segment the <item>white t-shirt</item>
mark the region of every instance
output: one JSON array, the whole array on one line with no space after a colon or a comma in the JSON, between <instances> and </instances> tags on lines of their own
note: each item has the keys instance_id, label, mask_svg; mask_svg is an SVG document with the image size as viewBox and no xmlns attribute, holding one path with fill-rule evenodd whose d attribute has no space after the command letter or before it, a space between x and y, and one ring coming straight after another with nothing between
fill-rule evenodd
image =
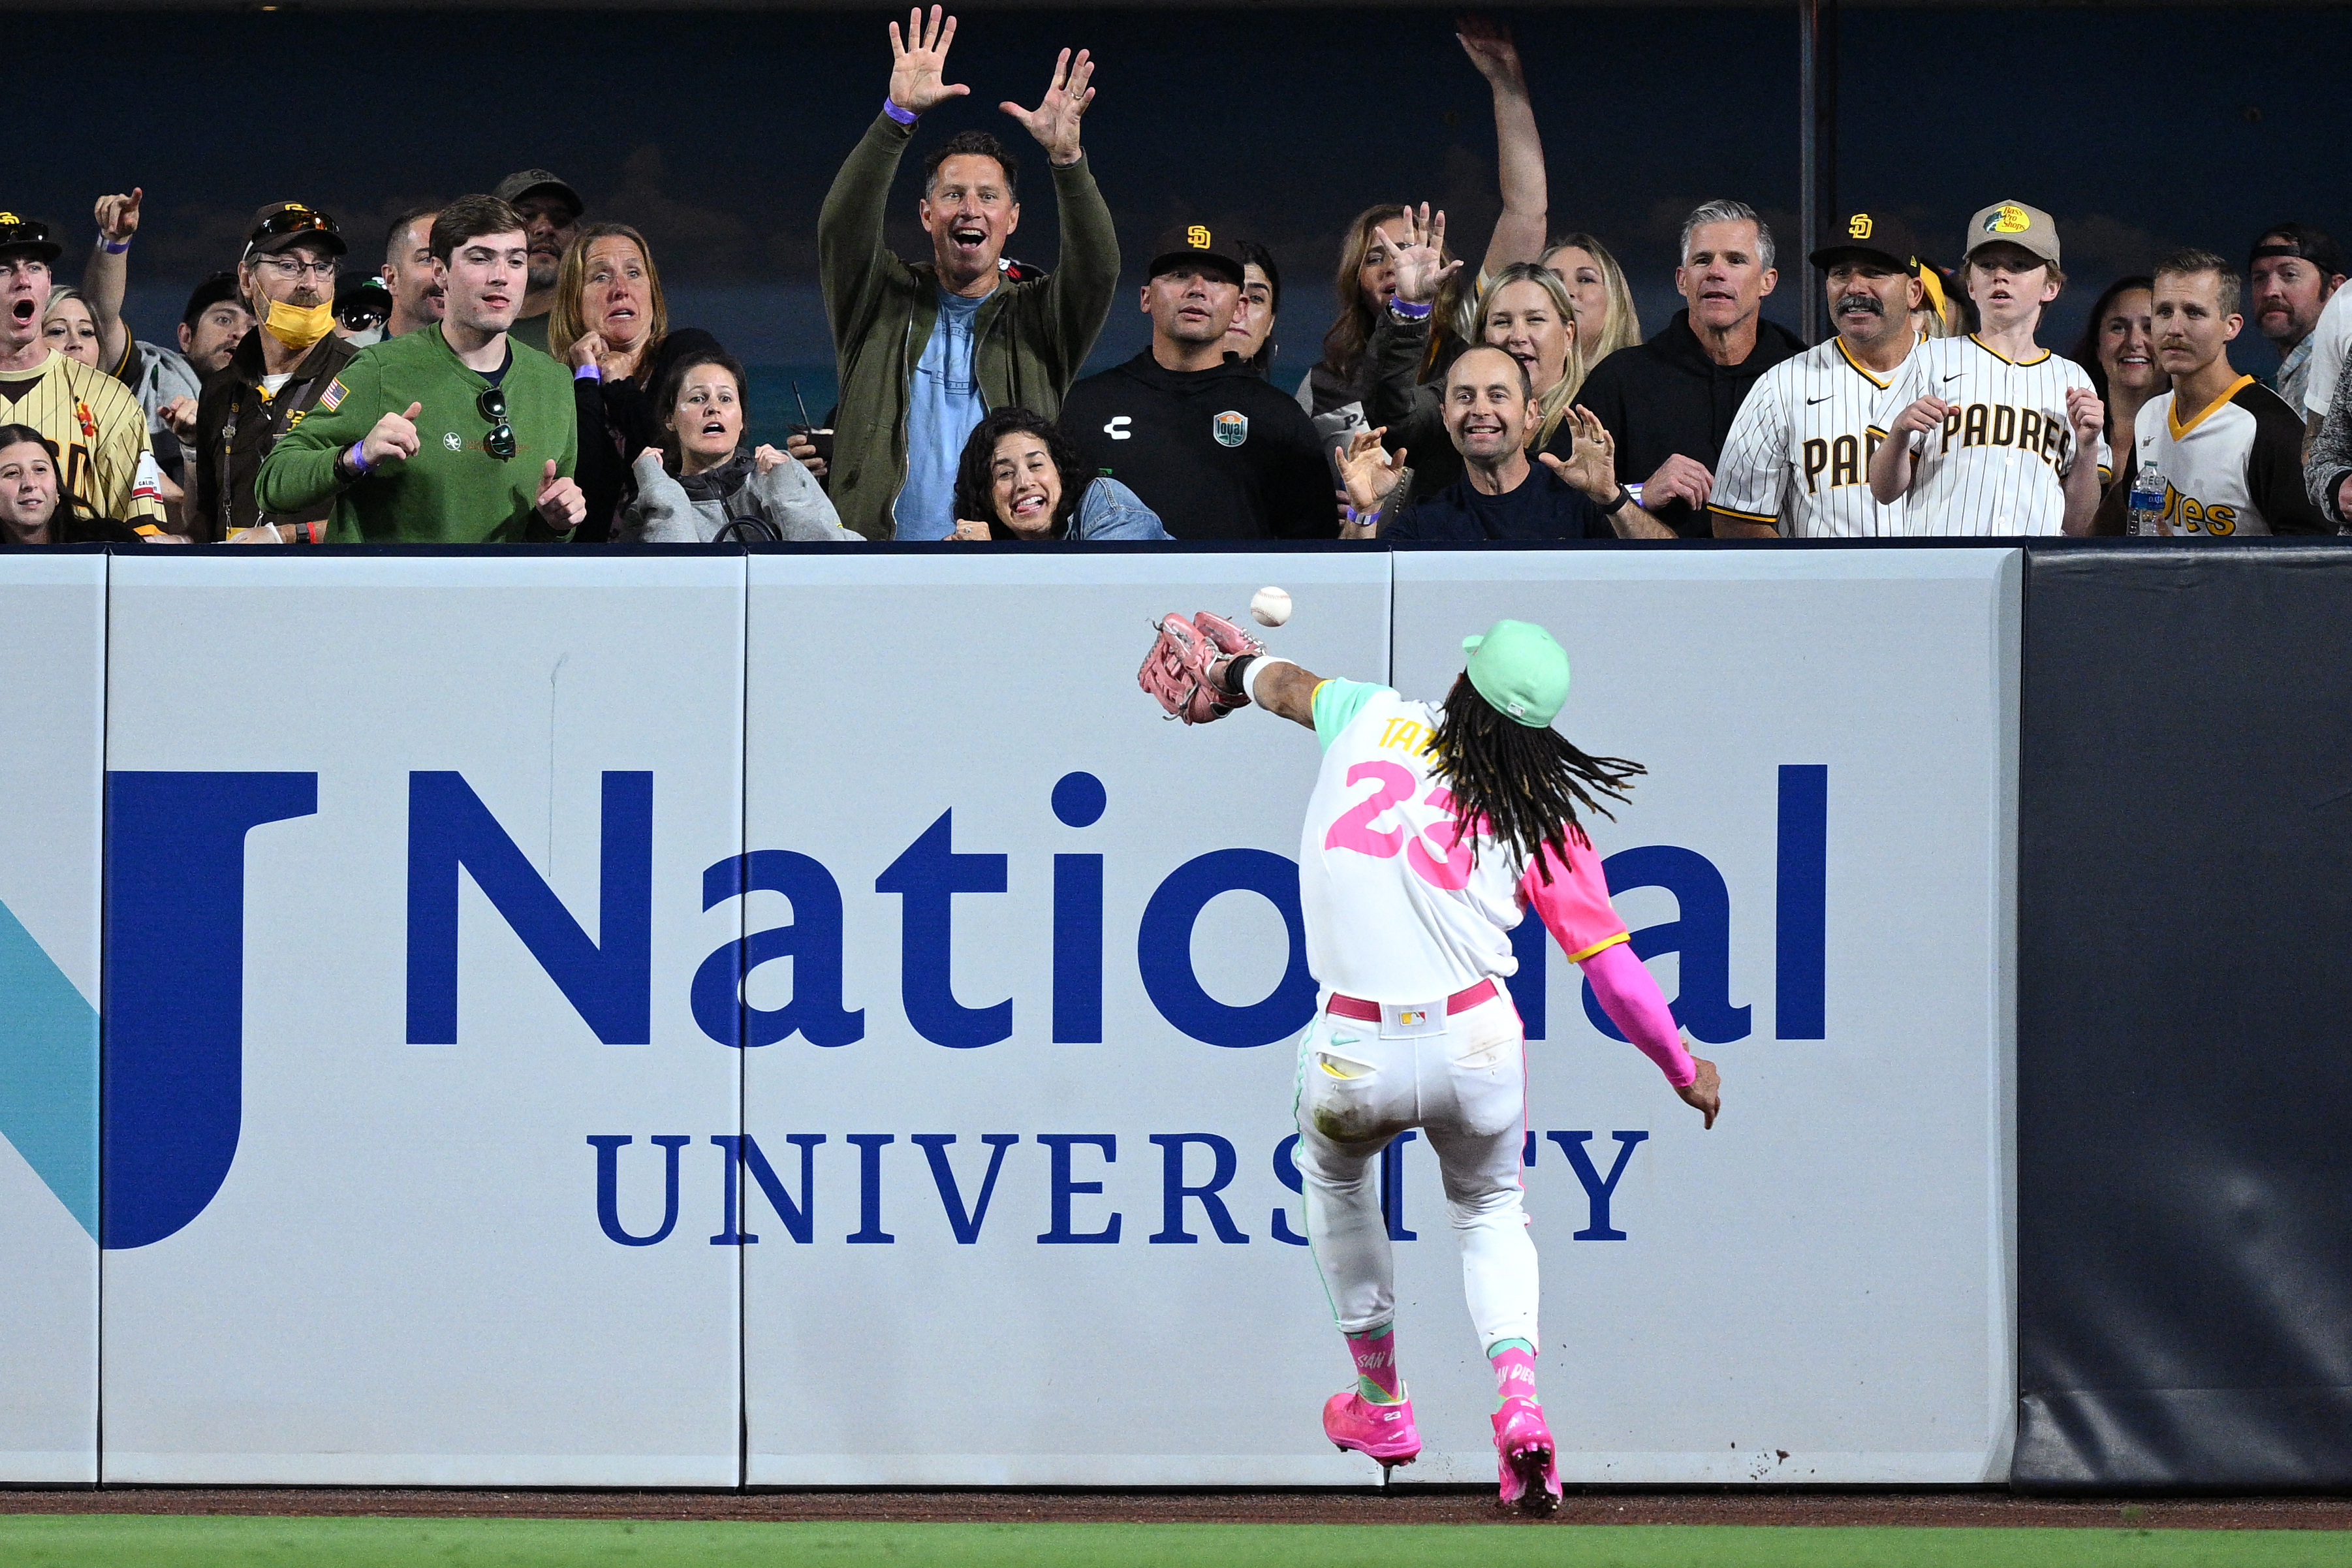
<instances>
[{"instance_id":1,"label":"white t-shirt","mask_svg":"<svg viewBox=\"0 0 2352 1568\"><path fill-rule=\"evenodd\" d=\"M2063 531L2065 505L2063 484L2077 458L2066 409L2067 389L2094 385L2080 365L2043 350L2036 359L2014 363L1971 336L1929 340L1915 350L1885 394L1869 433L1881 439L1904 407L1929 394L1953 405L1941 431L1916 433L1909 439L1916 457L1911 486L1900 501L1907 536L1982 536L2056 535ZM2095 458L2104 477L2111 466L2104 437Z\"/></svg>"},{"instance_id":2,"label":"white t-shirt","mask_svg":"<svg viewBox=\"0 0 2352 1568\"><path fill-rule=\"evenodd\" d=\"M2325 306L2312 333L2313 349L2303 394L2304 407L2296 413L2324 419L2331 409L2336 385L2346 361L2348 343L2352 345L2352 287L2339 287Z\"/></svg>"},{"instance_id":3,"label":"white t-shirt","mask_svg":"<svg viewBox=\"0 0 2352 1568\"><path fill-rule=\"evenodd\" d=\"M1315 690L1316 729L1327 750L1306 815L1299 856L1302 912L1309 969L1325 989L1383 1004L1436 1003L1485 979L1509 976L1517 968L1510 936L1532 901L1570 957L1579 960L1626 936L1611 906L1597 852L1571 838L1568 867L1552 858L1553 879L1531 899L1519 855L1482 833L1458 837L1451 792L1432 778L1426 750L1443 717L1443 706L1409 700L1386 687L1328 679Z\"/></svg>"}]
</instances>

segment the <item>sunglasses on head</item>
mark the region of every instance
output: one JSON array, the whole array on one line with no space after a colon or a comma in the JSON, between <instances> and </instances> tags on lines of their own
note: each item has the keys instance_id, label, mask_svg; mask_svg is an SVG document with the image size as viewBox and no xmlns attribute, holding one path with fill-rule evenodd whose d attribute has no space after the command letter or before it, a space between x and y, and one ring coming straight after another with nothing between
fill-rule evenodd
<instances>
[{"instance_id":1,"label":"sunglasses on head","mask_svg":"<svg viewBox=\"0 0 2352 1568\"><path fill-rule=\"evenodd\" d=\"M515 435L508 417L508 407L500 386L486 386L477 397L478 411L492 426L483 439L483 449L498 461L510 460L516 454L517 445Z\"/></svg>"},{"instance_id":2,"label":"sunglasses on head","mask_svg":"<svg viewBox=\"0 0 2352 1568\"><path fill-rule=\"evenodd\" d=\"M289 209L274 214L249 234L248 244L257 244L267 238L310 231L317 231L340 237L340 227L327 214L307 209Z\"/></svg>"}]
</instances>

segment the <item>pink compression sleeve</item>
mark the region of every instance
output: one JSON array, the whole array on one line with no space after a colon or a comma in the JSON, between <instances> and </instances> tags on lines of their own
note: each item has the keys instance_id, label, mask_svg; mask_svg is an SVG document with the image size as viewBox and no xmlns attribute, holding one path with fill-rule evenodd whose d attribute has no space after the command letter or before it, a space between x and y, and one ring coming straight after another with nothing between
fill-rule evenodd
<instances>
[{"instance_id":1,"label":"pink compression sleeve","mask_svg":"<svg viewBox=\"0 0 2352 1568\"><path fill-rule=\"evenodd\" d=\"M1622 1033L1663 1069L1672 1085L1685 1088L1695 1081L1697 1069L1680 1039L1678 1027L1653 976L1625 942L1603 947L1580 964L1607 1016Z\"/></svg>"}]
</instances>

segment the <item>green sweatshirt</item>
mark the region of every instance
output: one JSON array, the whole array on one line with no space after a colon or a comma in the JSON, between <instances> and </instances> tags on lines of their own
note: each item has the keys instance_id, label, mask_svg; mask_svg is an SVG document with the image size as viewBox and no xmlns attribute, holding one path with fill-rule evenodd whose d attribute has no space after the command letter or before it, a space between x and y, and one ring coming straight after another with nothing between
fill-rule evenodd
<instances>
[{"instance_id":1,"label":"green sweatshirt","mask_svg":"<svg viewBox=\"0 0 2352 1568\"><path fill-rule=\"evenodd\" d=\"M265 510L296 512L334 496L328 542L515 542L558 538L536 514L546 460L554 459L559 476L572 475L579 433L571 375L548 356L510 339L511 362L500 383L516 439L516 455L504 462L488 456L482 444L491 426L476 404L489 380L459 362L437 323L361 351L269 454L256 479L255 494ZM383 466L346 484L334 472L337 456L365 437L385 413L404 413L413 402L424 405L415 420L421 446L415 458Z\"/></svg>"},{"instance_id":2,"label":"green sweatshirt","mask_svg":"<svg viewBox=\"0 0 2352 1568\"><path fill-rule=\"evenodd\" d=\"M880 113L843 164L820 212L817 233L821 285L836 346L841 397L827 489L843 524L871 540L888 540L895 530L890 508L906 477L910 381L938 319L937 282L932 263L902 261L884 244L884 227L894 176L914 131ZM1113 223L1085 157L1069 166L1050 168L1061 227L1057 264L1046 279L998 287L981 306L973 321L975 376L989 408L1020 405L1051 420L1102 328L1118 284L1119 256Z\"/></svg>"}]
</instances>

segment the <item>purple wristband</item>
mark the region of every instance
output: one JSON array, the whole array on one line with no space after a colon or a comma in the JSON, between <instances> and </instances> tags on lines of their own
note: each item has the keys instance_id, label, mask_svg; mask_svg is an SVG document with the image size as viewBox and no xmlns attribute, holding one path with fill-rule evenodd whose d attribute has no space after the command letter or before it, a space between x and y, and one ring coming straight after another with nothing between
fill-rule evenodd
<instances>
[{"instance_id":1,"label":"purple wristband","mask_svg":"<svg viewBox=\"0 0 2352 1568\"><path fill-rule=\"evenodd\" d=\"M593 363L575 368L575 380L591 380L600 382L602 378L600 366Z\"/></svg>"},{"instance_id":2,"label":"purple wristband","mask_svg":"<svg viewBox=\"0 0 2352 1568\"><path fill-rule=\"evenodd\" d=\"M1390 310L1403 321L1421 321L1428 319L1433 311L1433 303L1415 303L1396 298L1391 298Z\"/></svg>"},{"instance_id":3,"label":"purple wristband","mask_svg":"<svg viewBox=\"0 0 2352 1568\"><path fill-rule=\"evenodd\" d=\"M121 255L131 247L131 239L127 238L118 243L109 239L101 231L98 237L100 247L109 254Z\"/></svg>"},{"instance_id":4,"label":"purple wristband","mask_svg":"<svg viewBox=\"0 0 2352 1568\"><path fill-rule=\"evenodd\" d=\"M884 111L890 119L902 125L911 126L917 122L919 116L915 113L901 108L889 99L886 94Z\"/></svg>"},{"instance_id":5,"label":"purple wristband","mask_svg":"<svg viewBox=\"0 0 2352 1568\"><path fill-rule=\"evenodd\" d=\"M364 457L363 448L363 441L354 443L347 451L354 472L354 478L364 476L370 472L370 467Z\"/></svg>"}]
</instances>

